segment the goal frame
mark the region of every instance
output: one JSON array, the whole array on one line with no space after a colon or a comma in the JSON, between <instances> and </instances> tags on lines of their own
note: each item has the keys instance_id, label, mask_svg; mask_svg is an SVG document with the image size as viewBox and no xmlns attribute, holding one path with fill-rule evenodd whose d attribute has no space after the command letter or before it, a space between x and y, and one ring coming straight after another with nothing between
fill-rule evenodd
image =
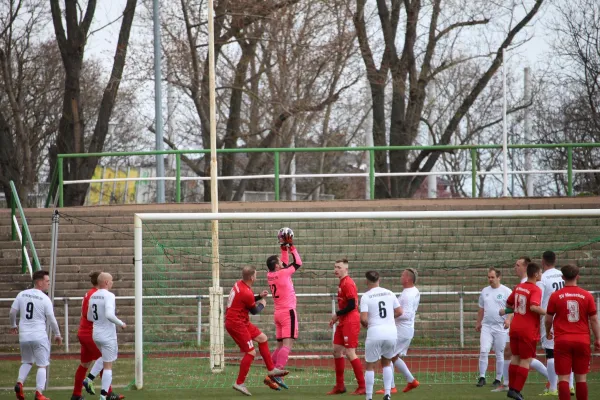
<instances>
[{"instance_id":1,"label":"goal frame","mask_svg":"<svg viewBox=\"0 0 600 400\"><path fill-rule=\"evenodd\" d=\"M410 219L473 219L532 218L596 217L600 216L600 209L541 209L537 210L458 210L436 211L378 211L356 212L284 212L262 213L253 212L247 213L138 213L134 214L135 314L135 385L138 390L143 388L143 283L142 279L143 265L143 246L142 237L143 221L179 221L188 220L206 221L237 220L283 220L287 221L310 220ZM222 287L211 287L211 296L219 300L211 301L211 337L215 334L216 343L211 343L211 364L214 358L224 360L224 336L222 304ZM220 315L218 322L215 317Z\"/></svg>"}]
</instances>

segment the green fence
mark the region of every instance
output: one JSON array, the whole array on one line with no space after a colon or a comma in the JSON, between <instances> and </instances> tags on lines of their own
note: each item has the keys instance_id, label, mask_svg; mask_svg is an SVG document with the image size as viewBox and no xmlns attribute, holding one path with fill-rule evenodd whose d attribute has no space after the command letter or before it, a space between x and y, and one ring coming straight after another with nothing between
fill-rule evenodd
<instances>
[{"instance_id":1,"label":"green fence","mask_svg":"<svg viewBox=\"0 0 600 400\"><path fill-rule=\"evenodd\" d=\"M17 191L13 181L11 179L10 184L12 193L11 208L11 234L12 240L17 240L17 233L20 233L22 257L22 273L26 272L28 268L28 257L27 248L28 246L33 258L33 262L31 262L31 270L34 272L41 269L38 257L25 216L23 209L21 205ZM16 213L18 210L22 224L22 228L20 231L16 217Z\"/></svg>"},{"instance_id":2,"label":"green fence","mask_svg":"<svg viewBox=\"0 0 600 400\"><path fill-rule=\"evenodd\" d=\"M273 153L274 157L273 177L274 181L275 200L280 200L280 170L279 161L281 153L336 152L357 152L362 151L369 152L369 167L368 174L371 199L374 199L376 174L375 167L375 152L382 151L418 151L445 152L453 150L471 151L471 160L472 196L476 196L477 159L480 150L493 149L502 149L502 145L492 145L448 145L426 146L389 146L367 147L335 147L313 148L251 148L217 149L217 154L236 153ZM175 155L176 161L176 191L175 196L176 202L181 202L181 156L188 154L210 154L210 149L199 149L195 150L176 150L154 151L122 152L92 153L58 154L57 167L54 173L46 203L47 207L58 185L58 206L63 207L63 193L64 187L63 168L64 160L68 158L147 156L162 154L167 155ZM517 144L509 145L507 149L535 149L562 148L567 150L567 169L568 195L571 196L573 192L573 150L579 148L593 148L600 147L600 143L561 143L557 144ZM394 173L377 173L378 176L394 176ZM429 174L444 175L444 171L437 171ZM409 174L414 176L426 174L416 172ZM238 179L245 179L242 175ZM319 177L316 173L313 177Z\"/></svg>"}]
</instances>

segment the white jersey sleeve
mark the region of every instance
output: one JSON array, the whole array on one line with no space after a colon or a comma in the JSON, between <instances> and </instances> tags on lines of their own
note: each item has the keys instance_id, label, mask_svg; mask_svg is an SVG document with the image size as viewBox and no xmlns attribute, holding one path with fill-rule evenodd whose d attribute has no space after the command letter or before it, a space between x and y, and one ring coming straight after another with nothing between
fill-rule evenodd
<instances>
[{"instance_id":1,"label":"white jersey sleeve","mask_svg":"<svg viewBox=\"0 0 600 400\"><path fill-rule=\"evenodd\" d=\"M360 313L364 312L368 313L368 322L367 339L378 340L395 340L397 335L394 319L394 309L400 307L399 302L392 292L381 287L377 287L370 290L363 295L360 302Z\"/></svg>"},{"instance_id":2,"label":"white jersey sleeve","mask_svg":"<svg viewBox=\"0 0 600 400\"><path fill-rule=\"evenodd\" d=\"M416 316L420 301L420 291L415 287L411 287L403 290L398 299L403 311L402 315L395 319L395 325L396 323L398 337L410 339L414 336L414 327Z\"/></svg>"}]
</instances>

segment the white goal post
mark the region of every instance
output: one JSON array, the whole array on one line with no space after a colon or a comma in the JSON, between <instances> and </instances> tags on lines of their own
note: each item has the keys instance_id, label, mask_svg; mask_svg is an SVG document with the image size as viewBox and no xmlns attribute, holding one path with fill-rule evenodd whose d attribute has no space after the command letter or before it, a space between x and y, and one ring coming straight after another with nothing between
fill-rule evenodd
<instances>
[{"instance_id":1,"label":"white goal post","mask_svg":"<svg viewBox=\"0 0 600 400\"><path fill-rule=\"evenodd\" d=\"M143 255L142 230L144 221L195 221L276 220L287 221L310 220L369 220L430 219L466 219L537 218L594 217L600 217L600 209L543 209L539 210L490 210L426 211L384 211L362 212L294 212L252 213L138 213L134 215L134 253L135 275L135 384L138 390L143 388L143 348L143 281L142 277L143 265ZM215 335L215 342L211 342L211 365L224 365L224 337L222 301L211 302L211 336ZM222 288L212 287L211 294L222 298ZM216 307L221 307L221 309L212 309Z\"/></svg>"}]
</instances>

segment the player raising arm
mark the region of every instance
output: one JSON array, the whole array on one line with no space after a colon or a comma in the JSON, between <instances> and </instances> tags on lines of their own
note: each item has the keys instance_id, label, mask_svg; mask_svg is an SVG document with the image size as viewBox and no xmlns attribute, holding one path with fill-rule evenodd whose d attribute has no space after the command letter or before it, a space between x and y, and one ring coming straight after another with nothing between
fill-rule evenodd
<instances>
[{"instance_id":1,"label":"player raising arm","mask_svg":"<svg viewBox=\"0 0 600 400\"><path fill-rule=\"evenodd\" d=\"M333 342L333 352L335 365L336 379L336 384L332 390L326 394L330 395L341 394L347 392L344 383L345 355L351 363L359 387L352 393L358 395L365 394L365 381L361 362L356 355L356 349L358 345L358 339L360 331L360 316L358 310L358 295L357 288L354 282L348 275L348 259L342 259L336 261L334 265L334 275L340 279L337 293L339 309L334 313L328 326L332 327L338 323Z\"/></svg>"},{"instance_id":2,"label":"player raising arm","mask_svg":"<svg viewBox=\"0 0 600 400\"><path fill-rule=\"evenodd\" d=\"M535 283L541 279L541 265L534 263L529 263L527 267L527 281L516 286L507 300L507 309L498 311L500 316L514 311L514 317L510 329L510 344L512 355L509 370L509 377L510 385L507 397L519 400L523 399L521 393L528 376L531 359L535 356L537 343L540 335L540 315L545 315L545 310L540 306L542 293Z\"/></svg>"},{"instance_id":3,"label":"player raising arm","mask_svg":"<svg viewBox=\"0 0 600 400\"><path fill-rule=\"evenodd\" d=\"M383 372L384 392L383 400L390 400L390 393L393 377L393 370L391 364L391 359L395 354L397 332L394 318L402 316L402 310L396 296L390 291L379 286L379 273L375 271L369 271L365 274L368 291L362 296L360 304L360 321L363 327L367 328L367 336L365 344L365 352L366 370L365 374L366 390L366 400L372 400L375 373L374 368L377 362L381 362Z\"/></svg>"},{"instance_id":4,"label":"player raising arm","mask_svg":"<svg viewBox=\"0 0 600 400\"><path fill-rule=\"evenodd\" d=\"M265 289L260 295L254 295L252 287L256 279L256 269L251 266L245 266L242 270L242 279L236 282L232 288L229 295L225 317L225 328L244 354L240 364L239 373L236 381L232 388L248 396L252 396L244 383L252 363L256 355L253 342L257 342L259 346L259 351L264 361L268 371L268 377L284 376L289 372L275 368L269 349L267 336L249 321L249 313L255 315L260 313L266 305L264 298L269 294ZM269 381L265 380L265 384L269 385Z\"/></svg>"},{"instance_id":5,"label":"player raising arm","mask_svg":"<svg viewBox=\"0 0 600 400\"><path fill-rule=\"evenodd\" d=\"M14 389L18 400L25 400L23 385L31 369L34 362L37 366L35 400L50 400L42 394L46 384L46 369L50 362L50 345L46 331L46 325L48 320L54 333L56 343L60 345L62 340L58 324L54 315L52 304L46 293L50 285L49 272L40 270L33 273L32 278L34 287L23 291L18 294L13 303L9 314L12 334L18 334L22 361L22 365L19 370L18 379ZM17 328L17 315L19 315L19 324Z\"/></svg>"},{"instance_id":6,"label":"player raising arm","mask_svg":"<svg viewBox=\"0 0 600 400\"><path fill-rule=\"evenodd\" d=\"M103 370L100 400L106 400L112 383L112 364L118 359L118 348L116 326L120 326L122 330L126 328L126 324L116 317L116 305L115 296L110 290L113 285L113 277L108 273L103 272L98 277L98 290L90 297L87 313L87 319L93 323L93 332L92 337L102 356Z\"/></svg>"},{"instance_id":7,"label":"player raising arm","mask_svg":"<svg viewBox=\"0 0 600 400\"><path fill-rule=\"evenodd\" d=\"M594 346L596 350L600 350L600 324L598 320L596 304L592 295L587 291L577 286L577 280L579 276L579 268L574 265L567 265L561 268L565 283L564 288L555 292L550 296L547 314L545 318L545 326L548 340L554 339L554 348L555 368L558 375L558 392L559 400L570 400L569 376L572 370L575 375L577 400L588 400L587 374L590 368L591 353L590 348L590 325L595 337Z\"/></svg>"},{"instance_id":8,"label":"player raising arm","mask_svg":"<svg viewBox=\"0 0 600 400\"><path fill-rule=\"evenodd\" d=\"M272 359L276 368L285 369L294 341L298 338L298 318L296 310L296 295L292 279L293 274L302 266L302 260L293 242L294 232L288 227L280 229L278 236L281 252L279 258L275 255L269 257L266 262L268 270L267 278L274 304L274 321L276 328L276 334L277 346L272 355ZM274 377L275 384L287 389L288 387L280 377ZM289 251L292 255L294 261L289 264Z\"/></svg>"}]
</instances>

